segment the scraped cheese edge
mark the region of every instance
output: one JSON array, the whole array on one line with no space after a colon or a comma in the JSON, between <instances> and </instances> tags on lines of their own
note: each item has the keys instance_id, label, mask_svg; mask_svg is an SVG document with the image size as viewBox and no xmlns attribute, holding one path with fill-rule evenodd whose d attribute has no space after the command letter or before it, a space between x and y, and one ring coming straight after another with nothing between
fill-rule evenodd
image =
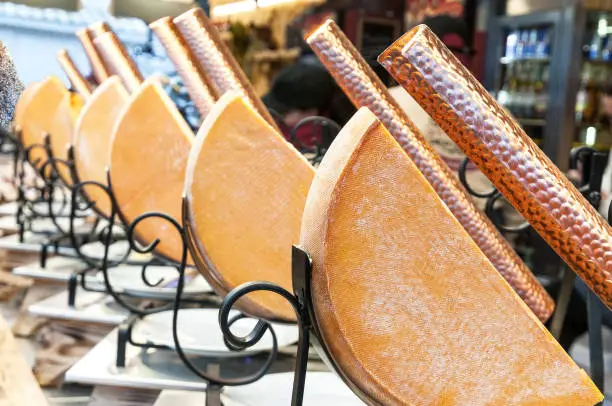
<instances>
[{"instance_id":1,"label":"scraped cheese edge","mask_svg":"<svg viewBox=\"0 0 612 406\"><path fill-rule=\"evenodd\" d=\"M313 167L236 92L229 92L219 99L205 120L198 134L189 158L185 189L187 200L185 223L195 245L192 253L202 273L220 295L248 281L271 281L292 292L291 271L291 246L298 241L301 218L306 196L314 174ZM278 295L271 293L256 293L239 303L241 310L248 314L265 318L295 321L295 315L290 305Z\"/></svg>"},{"instance_id":2,"label":"scraped cheese edge","mask_svg":"<svg viewBox=\"0 0 612 406\"><path fill-rule=\"evenodd\" d=\"M127 224L131 224L137 217L148 212L161 212L180 222L182 215L182 196L187 162L194 134L156 78L145 81L131 98L121 115L113 132L112 143L109 157L111 186L120 212ZM166 220L150 219L139 224L135 230L139 239L147 245L157 239L161 240L156 249L158 254L177 262L181 262L183 243L180 235Z\"/></svg>"},{"instance_id":3,"label":"scraped cheese edge","mask_svg":"<svg viewBox=\"0 0 612 406\"><path fill-rule=\"evenodd\" d=\"M25 111L40 84L39 82L33 82L26 86L20 95L17 102L15 106L13 120L14 126L17 131L21 130L22 128Z\"/></svg>"},{"instance_id":4,"label":"scraped cheese edge","mask_svg":"<svg viewBox=\"0 0 612 406\"><path fill-rule=\"evenodd\" d=\"M77 121L84 106L84 101L83 97L76 93L69 92L63 98L56 110L54 116L50 129L50 134L51 150L54 157L67 163L69 147L73 139ZM61 162L57 162L56 167L61 177L68 185L72 185L72 176L69 167Z\"/></svg>"},{"instance_id":5,"label":"scraped cheese edge","mask_svg":"<svg viewBox=\"0 0 612 406\"><path fill-rule=\"evenodd\" d=\"M107 79L98 87L87 101L77 122L73 140L74 162L77 175L80 181L95 181L107 187L107 167L113 131L123 109L129 101L129 95L118 77L114 76ZM92 201L99 212L108 218L112 211L112 206L107 194L99 188L94 186L86 186L84 191L88 198Z\"/></svg>"},{"instance_id":6,"label":"scraped cheese edge","mask_svg":"<svg viewBox=\"0 0 612 406\"><path fill-rule=\"evenodd\" d=\"M302 224L301 243L313 260L312 293L316 321L329 354L342 371L372 402L377 404L486 405L499 404L592 406L603 398L584 371L580 370L492 266L397 143L369 110L363 108L354 116L337 137L321 163L308 196Z\"/></svg>"},{"instance_id":7,"label":"scraped cheese edge","mask_svg":"<svg viewBox=\"0 0 612 406\"><path fill-rule=\"evenodd\" d=\"M36 144L43 145L45 137L50 131L51 124L54 118L55 107L58 106L62 99L68 92L59 78L51 76L40 83L34 90L30 100L24 110L23 117L20 117L22 133L22 143L26 149ZM30 162L39 167L45 163L47 159L47 155L43 148L35 147L31 149L30 158Z\"/></svg>"}]
</instances>

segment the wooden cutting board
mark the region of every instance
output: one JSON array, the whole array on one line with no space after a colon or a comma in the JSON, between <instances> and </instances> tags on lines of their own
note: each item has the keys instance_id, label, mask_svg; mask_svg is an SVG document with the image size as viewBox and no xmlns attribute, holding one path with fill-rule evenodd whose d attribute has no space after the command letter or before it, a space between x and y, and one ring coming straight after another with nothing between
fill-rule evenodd
<instances>
[{"instance_id":1,"label":"wooden cutting board","mask_svg":"<svg viewBox=\"0 0 612 406\"><path fill-rule=\"evenodd\" d=\"M111 185L121 216L126 224L130 224L139 216L148 212L161 212L180 222L182 207L182 194L188 156L194 136L190 128L156 79L149 79L142 84L132 96L122 113L114 130L110 155L110 169ZM156 249L157 254L180 263L183 249L182 237L167 221L159 219L148 219L138 225L136 229L138 239L147 245L157 239L161 240Z\"/></svg>"},{"instance_id":2,"label":"wooden cutting board","mask_svg":"<svg viewBox=\"0 0 612 406\"><path fill-rule=\"evenodd\" d=\"M68 92L62 99L56 110L55 115L50 127L50 134L51 150L54 158L68 162L68 151L74 137L74 133L77 121L84 104L84 100L79 94ZM57 162L56 167L61 177L67 185L72 185L72 176L69 167L61 162Z\"/></svg>"},{"instance_id":3,"label":"wooden cutting board","mask_svg":"<svg viewBox=\"0 0 612 406\"><path fill-rule=\"evenodd\" d=\"M107 186L107 174L106 170L109 158L112 134L121 112L128 102L129 96L118 77L114 76L103 82L94 92L83 108L76 125L73 142L74 152L74 162L79 181L94 181ZM94 202L97 210L106 217L110 217L112 206L107 194L97 187L88 185L84 190L87 197Z\"/></svg>"},{"instance_id":4,"label":"wooden cutting board","mask_svg":"<svg viewBox=\"0 0 612 406\"><path fill-rule=\"evenodd\" d=\"M46 406L48 403L40 387L34 378L31 370L22 355L21 351L14 338L4 318L0 314L0 406L18 406L27 405Z\"/></svg>"},{"instance_id":5,"label":"wooden cutting board","mask_svg":"<svg viewBox=\"0 0 612 406\"><path fill-rule=\"evenodd\" d=\"M219 294L223 295L243 283L251 281L271 281L292 292L291 269L291 246L299 240L300 222L307 192L314 174L314 168L272 127L263 119L239 93L231 91L225 94L216 104L199 131L189 158L185 187L186 207L184 222L188 230L191 251L200 271ZM294 321L296 316L290 305L277 294L256 292L239 303L241 310L249 314L275 320Z\"/></svg>"},{"instance_id":6,"label":"wooden cutting board","mask_svg":"<svg viewBox=\"0 0 612 406\"><path fill-rule=\"evenodd\" d=\"M51 124L54 118L55 109L50 106L58 106L63 98L68 92L61 81L55 77L49 77L41 82L33 91L29 103L25 106L23 116L19 119L22 130L22 142L26 148L36 144L43 145L45 136L50 132ZM46 161L46 154L42 148L33 148L30 157L30 161L39 167Z\"/></svg>"},{"instance_id":7,"label":"wooden cutting board","mask_svg":"<svg viewBox=\"0 0 612 406\"><path fill-rule=\"evenodd\" d=\"M308 195L302 226L302 245L311 256L313 265L311 287L315 321L328 354L341 372L371 404L400 405L540 405L592 406L603 398L586 374L578 367L495 269L399 145L369 110L363 108L354 116L337 137L321 163Z\"/></svg>"}]
</instances>

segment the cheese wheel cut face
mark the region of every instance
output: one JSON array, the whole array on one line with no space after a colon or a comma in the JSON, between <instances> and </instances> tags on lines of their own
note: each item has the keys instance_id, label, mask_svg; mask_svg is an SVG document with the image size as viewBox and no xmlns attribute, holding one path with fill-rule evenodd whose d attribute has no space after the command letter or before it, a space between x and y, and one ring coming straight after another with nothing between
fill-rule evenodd
<instances>
[{"instance_id":1,"label":"cheese wheel cut face","mask_svg":"<svg viewBox=\"0 0 612 406\"><path fill-rule=\"evenodd\" d=\"M126 224L131 224L138 216L150 212L161 212L180 222L182 215L182 196L187 162L193 138L193 133L178 111L169 97L154 78L146 81L132 97L122 114L114 131L110 157L110 173L111 185L119 211ZM152 218L140 223L135 230L140 241L147 245L158 239L160 241L156 248L157 254L180 263L183 252L183 240L177 230L164 220Z\"/></svg>"},{"instance_id":2,"label":"cheese wheel cut face","mask_svg":"<svg viewBox=\"0 0 612 406\"><path fill-rule=\"evenodd\" d=\"M202 125L189 158L185 192L187 200L184 223L188 230L190 248L199 269L220 295L248 281L271 281L292 292L291 267L291 246L298 241L301 218L307 193L314 174L314 168L236 92L230 91L220 99ZM249 295L238 304L243 312L270 320L295 321L295 315L290 305L277 294L261 292Z\"/></svg>"},{"instance_id":3,"label":"cheese wheel cut face","mask_svg":"<svg viewBox=\"0 0 612 406\"><path fill-rule=\"evenodd\" d=\"M33 92L31 99L25 108L23 117L20 117L22 132L22 141L26 149L36 144L43 145L45 137L50 131L51 124L54 119L55 108L58 106L63 98L68 92L61 81L55 77L49 77L40 83ZM44 164L47 158L46 154L43 148L35 147L31 149L30 158L30 162L39 167Z\"/></svg>"},{"instance_id":4,"label":"cheese wheel cut face","mask_svg":"<svg viewBox=\"0 0 612 406\"><path fill-rule=\"evenodd\" d=\"M368 109L362 108L340 133L323 159L309 193L302 224L302 245L313 261L311 292L316 325L327 353L339 370L371 404L460 406L467 405L555 405L592 406L603 398L583 370L579 369L486 258L399 145Z\"/></svg>"},{"instance_id":5,"label":"cheese wheel cut face","mask_svg":"<svg viewBox=\"0 0 612 406\"><path fill-rule=\"evenodd\" d=\"M79 181L95 181L107 187L107 169L113 131L123 109L127 104L129 96L118 77L113 76L107 80L94 91L91 98L87 101L77 122L73 143L74 157L74 163ZM85 195L94 203L97 210L107 218L111 216L112 206L108 195L102 190L96 186L89 185L83 188Z\"/></svg>"},{"instance_id":6,"label":"cheese wheel cut face","mask_svg":"<svg viewBox=\"0 0 612 406\"><path fill-rule=\"evenodd\" d=\"M64 96L56 110L54 119L51 124L50 133L51 150L54 157L67 162L68 156L68 150L74 136L76 124L84 104L84 100L79 94L70 92ZM69 167L61 162L57 162L56 167L60 176L68 185L72 185L72 176Z\"/></svg>"},{"instance_id":7,"label":"cheese wheel cut face","mask_svg":"<svg viewBox=\"0 0 612 406\"><path fill-rule=\"evenodd\" d=\"M32 98L36 92L36 90L40 84L39 82L34 82L25 87L25 88L20 95L18 100L15 106L13 119L15 130L21 130L22 128L23 120L26 109Z\"/></svg>"}]
</instances>

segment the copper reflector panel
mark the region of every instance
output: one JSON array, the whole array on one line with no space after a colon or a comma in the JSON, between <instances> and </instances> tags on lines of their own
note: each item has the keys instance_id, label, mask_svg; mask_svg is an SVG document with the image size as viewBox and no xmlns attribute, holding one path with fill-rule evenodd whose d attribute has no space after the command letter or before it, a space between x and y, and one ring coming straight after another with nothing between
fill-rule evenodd
<instances>
[{"instance_id":1,"label":"copper reflector panel","mask_svg":"<svg viewBox=\"0 0 612 406\"><path fill-rule=\"evenodd\" d=\"M230 90L239 91L268 123L278 130L277 124L261 100L257 95L243 71L231 52L221 38L217 30L201 8L195 8L173 19L174 23L183 36L219 96Z\"/></svg>"},{"instance_id":2,"label":"copper reflector panel","mask_svg":"<svg viewBox=\"0 0 612 406\"><path fill-rule=\"evenodd\" d=\"M127 90L130 92L136 91L139 87L143 80L143 76L140 72L124 46L114 32L110 31L100 34L95 38L94 43L101 57L111 74L119 76Z\"/></svg>"},{"instance_id":3,"label":"copper reflector panel","mask_svg":"<svg viewBox=\"0 0 612 406\"><path fill-rule=\"evenodd\" d=\"M88 98L91 94L91 87L89 83L77 68L69 54L64 48L58 52L57 58L61 66L68 78L73 88L84 98Z\"/></svg>"},{"instance_id":4,"label":"copper reflector panel","mask_svg":"<svg viewBox=\"0 0 612 406\"><path fill-rule=\"evenodd\" d=\"M601 299L608 307L612 307L612 229L563 174L530 139L516 122L494 99L431 31L427 26L419 26L406 34L383 53L379 60L397 81L409 92L479 168L484 172L500 191Z\"/></svg>"},{"instance_id":5,"label":"copper reflector panel","mask_svg":"<svg viewBox=\"0 0 612 406\"><path fill-rule=\"evenodd\" d=\"M113 131L122 111L129 101L129 95L118 77L114 76L107 80L94 91L91 98L87 101L77 122L72 143L74 148L74 162L79 181L94 181L107 186L107 174L106 170L108 163ZM106 217L110 217L112 210L112 206L107 194L97 187L86 187L84 191L88 198L95 203L95 208Z\"/></svg>"},{"instance_id":6,"label":"copper reflector panel","mask_svg":"<svg viewBox=\"0 0 612 406\"><path fill-rule=\"evenodd\" d=\"M515 252L482 211L478 209L453 172L436 153L388 91L384 85L335 23L329 20L308 36L306 40L356 107L368 107L386 127L414 162L449 208L500 273L544 323L549 317L554 309L554 302Z\"/></svg>"},{"instance_id":7,"label":"copper reflector panel","mask_svg":"<svg viewBox=\"0 0 612 406\"><path fill-rule=\"evenodd\" d=\"M179 221L182 216L182 195L186 168L192 141L193 133L176 108L174 104L155 79L149 79L134 93L117 121L112 138L109 169L112 190L120 213L126 224L132 224L137 217L148 212L161 212ZM183 240L174 228L169 226L165 220L149 219L140 223L135 230L140 241L147 245L159 238L159 243L155 248L157 253L173 261L180 262L183 251Z\"/></svg>"},{"instance_id":8,"label":"copper reflector panel","mask_svg":"<svg viewBox=\"0 0 612 406\"><path fill-rule=\"evenodd\" d=\"M109 72L102 59L95 47L93 41L93 37L88 29L84 29L77 31L76 35L84 49L91 66L93 75L98 85L99 85L110 76Z\"/></svg>"},{"instance_id":9,"label":"copper reflector panel","mask_svg":"<svg viewBox=\"0 0 612 406\"><path fill-rule=\"evenodd\" d=\"M302 244L313 260L311 291L315 322L327 353L340 371L371 405L535 405L560 405L591 406L602 399L602 395L584 372L572 360L490 263L400 146L370 111L362 107L343 129L331 146L318 169L308 195L301 230Z\"/></svg>"},{"instance_id":10,"label":"copper reflector panel","mask_svg":"<svg viewBox=\"0 0 612 406\"><path fill-rule=\"evenodd\" d=\"M162 43L185 85L191 98L203 118L209 113L217 98L217 94L192 52L170 17L165 17L150 24L150 27Z\"/></svg>"},{"instance_id":11,"label":"copper reflector panel","mask_svg":"<svg viewBox=\"0 0 612 406\"><path fill-rule=\"evenodd\" d=\"M205 120L196 138L189 158L185 183L185 196L184 225L189 235L189 248L199 269L212 287L222 296L243 283L251 281L269 281L291 290L291 246L299 241L299 229L307 192L314 174L314 169L298 151L294 148L251 107L238 92L231 91L222 96ZM295 321L295 312L284 299L273 293L259 292L242 299L238 304L242 312L270 320Z\"/></svg>"}]
</instances>

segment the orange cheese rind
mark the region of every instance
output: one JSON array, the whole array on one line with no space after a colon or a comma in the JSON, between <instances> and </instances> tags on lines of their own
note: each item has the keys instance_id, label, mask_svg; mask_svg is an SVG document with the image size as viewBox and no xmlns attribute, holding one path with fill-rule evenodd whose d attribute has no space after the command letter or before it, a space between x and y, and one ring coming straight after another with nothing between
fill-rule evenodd
<instances>
[{"instance_id":1,"label":"orange cheese rind","mask_svg":"<svg viewBox=\"0 0 612 406\"><path fill-rule=\"evenodd\" d=\"M101 84L87 101L77 121L73 139L74 165L79 181L93 181L107 187L107 167L112 135L116 123L129 99L129 95L118 77L112 76ZM112 215L112 204L106 192L95 186L89 186L85 188L84 193L90 201L95 202L94 206L99 213L108 218Z\"/></svg>"},{"instance_id":2,"label":"orange cheese rind","mask_svg":"<svg viewBox=\"0 0 612 406\"><path fill-rule=\"evenodd\" d=\"M587 376L571 359L487 259L396 141L367 108L362 108L341 131L323 159L309 192L302 223L301 245L312 257L312 302L316 325L325 348L334 365L368 403L391 405L487 405L496 404L592 406L604 398Z\"/></svg>"},{"instance_id":3,"label":"orange cheese rind","mask_svg":"<svg viewBox=\"0 0 612 406\"><path fill-rule=\"evenodd\" d=\"M193 133L155 77L145 81L131 97L122 112L113 131L112 144L109 153L109 171L112 189L119 213L126 224L131 224L138 216L151 212L161 212L180 222L182 214L182 196L186 166L193 137ZM179 263L183 253L183 241L180 234L164 220L156 219L149 219L140 223L135 229L138 239L147 245L159 238L159 243L155 249L157 254Z\"/></svg>"},{"instance_id":4,"label":"orange cheese rind","mask_svg":"<svg viewBox=\"0 0 612 406\"><path fill-rule=\"evenodd\" d=\"M298 242L301 217L307 192L315 172L311 165L273 128L260 116L238 92L230 91L221 97L205 120L196 138L189 158L185 186L185 198L184 225L189 236L190 250L199 269L214 289L223 296L242 283L261 280L273 282L291 291L291 245ZM248 314L270 320L295 321L295 314L290 305L279 296L271 293L255 293L240 301L237 305Z\"/></svg>"}]
</instances>

